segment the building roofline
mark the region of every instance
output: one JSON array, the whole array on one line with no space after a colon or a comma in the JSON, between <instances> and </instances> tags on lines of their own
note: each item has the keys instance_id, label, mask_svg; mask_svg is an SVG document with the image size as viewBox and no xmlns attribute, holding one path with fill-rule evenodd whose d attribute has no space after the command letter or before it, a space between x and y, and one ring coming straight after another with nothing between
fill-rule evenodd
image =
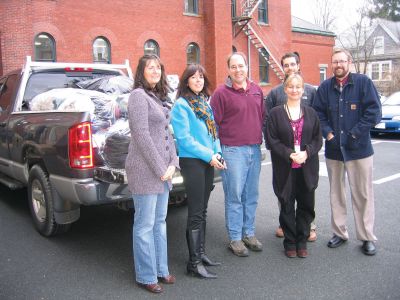
<instances>
[{"instance_id":1,"label":"building roofline","mask_svg":"<svg viewBox=\"0 0 400 300\"><path fill-rule=\"evenodd\" d=\"M336 37L336 34L332 32L328 31L317 30L306 28L296 27L292 27L292 32L296 32L300 33L311 34L325 36Z\"/></svg>"},{"instance_id":2,"label":"building roofline","mask_svg":"<svg viewBox=\"0 0 400 300\"><path fill-rule=\"evenodd\" d=\"M376 27L375 26L374 30L380 25L393 40L394 42L395 40L396 44L399 44L400 41L399 40L387 26L383 22L379 22L378 20L378 23ZM371 34L372 35L373 31Z\"/></svg>"}]
</instances>

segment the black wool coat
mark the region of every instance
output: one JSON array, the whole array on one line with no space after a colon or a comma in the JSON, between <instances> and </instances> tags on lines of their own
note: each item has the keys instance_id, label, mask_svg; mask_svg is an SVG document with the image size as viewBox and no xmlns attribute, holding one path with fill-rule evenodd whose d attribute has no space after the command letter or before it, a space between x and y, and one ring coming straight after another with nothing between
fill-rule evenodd
<instances>
[{"instance_id":1,"label":"black wool coat","mask_svg":"<svg viewBox=\"0 0 400 300\"><path fill-rule=\"evenodd\" d=\"M293 130L290 124L290 120L283 105L273 108L270 112L267 124L266 139L270 147L273 172L273 186L276 196L280 199L286 200L290 197L292 189L292 171L290 154L294 152L294 139ZM304 178L306 184L307 190L312 191L316 189L318 185L319 175L319 160L318 153L322 146L322 137L319 119L317 114L314 109L308 106L301 106L304 118L301 143L300 147L301 151L306 151L308 157L306 161L302 166Z\"/></svg>"}]
</instances>

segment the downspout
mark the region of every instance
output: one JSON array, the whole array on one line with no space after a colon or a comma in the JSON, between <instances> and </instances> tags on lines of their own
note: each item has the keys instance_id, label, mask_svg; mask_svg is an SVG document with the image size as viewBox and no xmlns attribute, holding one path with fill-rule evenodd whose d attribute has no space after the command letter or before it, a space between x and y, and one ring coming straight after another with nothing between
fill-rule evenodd
<instances>
[{"instance_id":1,"label":"downspout","mask_svg":"<svg viewBox=\"0 0 400 300\"><path fill-rule=\"evenodd\" d=\"M251 57L250 53L251 47L251 41L249 36L247 36L248 40L247 47L247 51L248 55L247 53L248 67L248 77L251 81Z\"/></svg>"}]
</instances>

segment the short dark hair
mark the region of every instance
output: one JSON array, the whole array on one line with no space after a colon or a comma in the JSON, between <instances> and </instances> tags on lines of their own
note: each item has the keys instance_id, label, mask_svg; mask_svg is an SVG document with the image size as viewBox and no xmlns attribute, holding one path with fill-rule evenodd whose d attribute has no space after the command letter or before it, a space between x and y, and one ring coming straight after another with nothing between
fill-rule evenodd
<instances>
[{"instance_id":1,"label":"short dark hair","mask_svg":"<svg viewBox=\"0 0 400 300\"><path fill-rule=\"evenodd\" d=\"M158 56L154 54L146 54L139 59L135 74L134 83L134 89L139 88L143 88L147 92L151 91L161 100L166 100L168 92L171 90L168 84L164 66ZM153 89L147 81L144 76L144 70L148 63L148 62L154 60L160 65L161 69L161 77L159 81Z\"/></svg>"},{"instance_id":2,"label":"short dark hair","mask_svg":"<svg viewBox=\"0 0 400 300\"><path fill-rule=\"evenodd\" d=\"M234 52L230 54L227 59L227 65L229 69L230 65L230 61L233 56L238 55L242 57L243 58L246 65L246 66L248 65L246 55L242 52Z\"/></svg>"},{"instance_id":3,"label":"short dark hair","mask_svg":"<svg viewBox=\"0 0 400 300\"><path fill-rule=\"evenodd\" d=\"M182 75L181 75L177 91L177 98L182 97L186 99L190 97L195 95L195 93L189 88L188 83L189 78L194 75L197 71L202 75L203 75L204 80L204 84L203 89L201 92L202 93L208 97L210 96L209 87L210 85L208 77L204 67L202 65L198 64L189 64L185 69Z\"/></svg>"},{"instance_id":4,"label":"short dark hair","mask_svg":"<svg viewBox=\"0 0 400 300\"><path fill-rule=\"evenodd\" d=\"M284 60L291 57L295 58L297 64L301 63L300 62L300 57L298 52L289 52L287 53L286 53L282 56L281 61L281 65L283 68L283 60Z\"/></svg>"}]
</instances>

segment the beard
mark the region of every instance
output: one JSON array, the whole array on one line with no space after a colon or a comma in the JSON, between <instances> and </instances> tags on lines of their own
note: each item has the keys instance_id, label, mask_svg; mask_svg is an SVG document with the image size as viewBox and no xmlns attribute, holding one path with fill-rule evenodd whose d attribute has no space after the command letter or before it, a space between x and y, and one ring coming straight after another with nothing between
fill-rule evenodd
<instances>
[{"instance_id":1,"label":"beard","mask_svg":"<svg viewBox=\"0 0 400 300\"><path fill-rule=\"evenodd\" d=\"M349 71L344 68L340 67L336 67L338 68L335 68L334 72L335 76L336 77L340 79L345 78L349 72Z\"/></svg>"}]
</instances>

